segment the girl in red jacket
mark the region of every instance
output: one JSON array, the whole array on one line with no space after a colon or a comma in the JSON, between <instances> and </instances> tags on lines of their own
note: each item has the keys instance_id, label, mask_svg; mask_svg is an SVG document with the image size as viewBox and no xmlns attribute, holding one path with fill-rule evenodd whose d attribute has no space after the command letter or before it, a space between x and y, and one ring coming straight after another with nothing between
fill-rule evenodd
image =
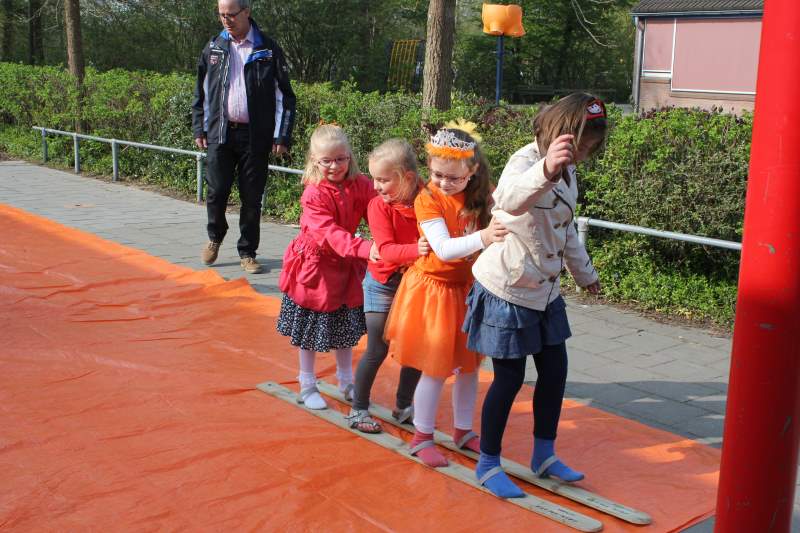
<instances>
[{"instance_id":1,"label":"girl in red jacket","mask_svg":"<svg viewBox=\"0 0 800 533\"><path fill-rule=\"evenodd\" d=\"M385 322L403 273L409 264L430 251L427 240L419 235L414 208L414 201L423 184L417 172L417 157L409 143L400 139L390 139L376 148L369 156L369 168L378 196L371 200L368 207L369 227L382 260L370 262L363 284L365 317L368 335L367 348L359 362L356 374L352 409L348 418L350 426L366 433L379 433L382 426L369 415L370 392L379 368L387 356L388 347L383 338ZM403 367L400 374L393 416L401 422L410 422L413 415L412 398L421 373L415 368Z\"/></svg>"},{"instance_id":2,"label":"girl in red jacket","mask_svg":"<svg viewBox=\"0 0 800 533\"><path fill-rule=\"evenodd\" d=\"M335 350L339 388L351 400L353 391L352 349L366 331L361 283L366 270L367 259L378 260L377 248L373 242L354 236L360 221L366 219L368 203L376 194L369 179L359 172L346 135L340 127L330 124L319 126L311 136L303 181L305 188L300 201L302 209L299 234L289 245L284 255L279 287L284 294L277 323L277 332L290 337L292 345L299 347L299 362L300 402L310 409L325 409L327 405L317 389L314 365L316 352Z\"/></svg>"}]
</instances>

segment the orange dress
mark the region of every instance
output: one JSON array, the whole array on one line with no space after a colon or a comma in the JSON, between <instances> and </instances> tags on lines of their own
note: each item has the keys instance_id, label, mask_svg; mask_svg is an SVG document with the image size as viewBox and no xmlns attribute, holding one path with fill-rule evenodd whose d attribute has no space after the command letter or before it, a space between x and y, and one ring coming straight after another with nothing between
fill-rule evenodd
<instances>
[{"instance_id":1,"label":"orange dress","mask_svg":"<svg viewBox=\"0 0 800 533\"><path fill-rule=\"evenodd\" d=\"M478 254L452 261L442 261L432 252L417 259L405 273L396 293L386 324L385 338L390 347L389 352L401 365L415 368L432 377L445 378L459 372L469 373L475 371L480 363L481 355L466 349L466 335L461 329L466 311L466 296L473 281L471 268ZM432 183L416 197L414 206L418 223L440 218L444 219L451 237L461 237L476 230L473 219L459 216L464 204L464 192L449 197L443 193Z\"/></svg>"}]
</instances>

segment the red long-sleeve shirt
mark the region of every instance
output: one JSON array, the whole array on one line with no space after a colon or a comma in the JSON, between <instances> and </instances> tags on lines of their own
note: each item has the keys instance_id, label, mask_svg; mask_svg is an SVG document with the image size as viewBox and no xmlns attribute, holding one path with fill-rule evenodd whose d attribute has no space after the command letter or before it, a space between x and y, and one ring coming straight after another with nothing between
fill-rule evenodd
<instances>
[{"instance_id":1,"label":"red long-sleeve shirt","mask_svg":"<svg viewBox=\"0 0 800 533\"><path fill-rule=\"evenodd\" d=\"M368 207L368 218L370 230L374 241L377 245L381 258L379 262L372 262L368 263L368 269L374 279L379 282L385 284L388 280L399 268L416 260L419 256L417 243L419 235L413 206L404 206L400 204L388 204L379 196L371 200Z\"/></svg>"}]
</instances>

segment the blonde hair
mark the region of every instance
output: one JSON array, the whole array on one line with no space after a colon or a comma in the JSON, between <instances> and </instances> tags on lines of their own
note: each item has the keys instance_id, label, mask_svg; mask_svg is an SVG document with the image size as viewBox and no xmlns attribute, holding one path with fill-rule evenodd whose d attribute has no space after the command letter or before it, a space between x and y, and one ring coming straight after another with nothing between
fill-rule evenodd
<instances>
[{"instance_id":1,"label":"blonde hair","mask_svg":"<svg viewBox=\"0 0 800 533\"><path fill-rule=\"evenodd\" d=\"M382 161L391 165L393 173L401 180L396 201L406 204L412 203L419 190L424 184L418 173L417 157L412 147L407 141L397 138L392 138L380 144L367 156L370 162ZM414 177L409 176L410 172Z\"/></svg>"},{"instance_id":2,"label":"blonde hair","mask_svg":"<svg viewBox=\"0 0 800 533\"><path fill-rule=\"evenodd\" d=\"M601 148L605 141L607 126L606 118L594 118L587 120L587 108L593 101L598 100L595 96L585 93L572 93L553 104L541 107L534 120L533 131L541 154L546 153L552 141L561 135L570 134L575 137L574 144L578 148L584 135L603 139L589 155L593 155Z\"/></svg>"},{"instance_id":3,"label":"blonde hair","mask_svg":"<svg viewBox=\"0 0 800 533\"><path fill-rule=\"evenodd\" d=\"M470 143L475 143L473 156L465 159L459 158L469 167L477 167L464 190L465 194L465 204L461 211L461 216L473 217L480 228L486 227L491 219L489 199L491 170L488 162L479 145L471 135L463 130L451 128L444 128L447 132L452 132L459 140ZM429 154L428 163L432 157L443 157Z\"/></svg>"},{"instance_id":4,"label":"blonde hair","mask_svg":"<svg viewBox=\"0 0 800 533\"><path fill-rule=\"evenodd\" d=\"M325 124L317 127L311 136L308 151L306 157L306 161L305 170L302 179L303 185L314 184L319 184L324 178L317 165L315 155L325 148L332 146L341 146L345 147L350 158L348 166L348 171L345 179L352 179L360 173L357 162L354 157L348 137L342 128L336 125L330 124Z\"/></svg>"}]
</instances>

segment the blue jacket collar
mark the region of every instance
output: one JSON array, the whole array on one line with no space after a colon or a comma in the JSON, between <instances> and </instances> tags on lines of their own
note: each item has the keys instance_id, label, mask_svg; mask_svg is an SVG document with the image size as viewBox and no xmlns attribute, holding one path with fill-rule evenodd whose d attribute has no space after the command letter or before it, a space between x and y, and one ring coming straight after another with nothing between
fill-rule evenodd
<instances>
[{"instance_id":1,"label":"blue jacket collar","mask_svg":"<svg viewBox=\"0 0 800 533\"><path fill-rule=\"evenodd\" d=\"M260 47L264 44L264 39L259 27L252 18L249 19L253 35L253 48L256 49ZM227 41L231 41L232 39L231 35L227 31L223 29L219 36L223 39Z\"/></svg>"}]
</instances>

